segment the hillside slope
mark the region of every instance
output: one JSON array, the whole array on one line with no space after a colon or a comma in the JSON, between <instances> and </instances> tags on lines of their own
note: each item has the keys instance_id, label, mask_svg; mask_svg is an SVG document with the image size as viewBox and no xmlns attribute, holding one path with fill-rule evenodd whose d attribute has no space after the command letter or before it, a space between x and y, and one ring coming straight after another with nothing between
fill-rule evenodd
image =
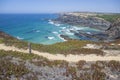
<instances>
[{"instance_id":1,"label":"hillside slope","mask_svg":"<svg viewBox=\"0 0 120 80\"><path fill-rule=\"evenodd\" d=\"M54 61L49 60L40 56L38 56L33 54L29 55L31 54L19 53L21 52L6 51L0 50L0 80L119 80L120 76L119 74L120 68L120 62L118 61L99 61L93 62L95 61L89 62L83 61L83 60L76 63L69 63L65 61L56 60Z\"/></svg>"}]
</instances>

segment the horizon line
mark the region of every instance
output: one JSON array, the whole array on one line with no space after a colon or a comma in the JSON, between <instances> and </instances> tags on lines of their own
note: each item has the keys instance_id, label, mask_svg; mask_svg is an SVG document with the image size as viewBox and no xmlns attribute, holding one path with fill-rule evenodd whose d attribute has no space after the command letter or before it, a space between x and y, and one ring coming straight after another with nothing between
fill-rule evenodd
<instances>
[{"instance_id":1,"label":"horizon line","mask_svg":"<svg viewBox=\"0 0 120 80\"><path fill-rule=\"evenodd\" d=\"M96 11L97 12L93 11L68 11L64 12L60 11L62 12L2 12L4 13L0 12L0 14L52 14L65 13L69 13L71 12L74 13L76 12L81 13L79 12L83 13L81 12L86 13L113 13L120 14L120 12L108 12Z\"/></svg>"}]
</instances>

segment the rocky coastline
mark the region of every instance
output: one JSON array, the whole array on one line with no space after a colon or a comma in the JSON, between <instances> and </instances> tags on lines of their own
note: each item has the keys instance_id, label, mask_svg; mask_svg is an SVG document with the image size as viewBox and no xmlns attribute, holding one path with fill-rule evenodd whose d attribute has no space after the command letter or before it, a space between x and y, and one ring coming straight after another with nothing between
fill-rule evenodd
<instances>
[{"instance_id":1,"label":"rocky coastline","mask_svg":"<svg viewBox=\"0 0 120 80\"><path fill-rule=\"evenodd\" d=\"M56 19L52 20L56 23L61 23L59 24L63 23L61 24L67 24L79 27L80 26L94 28L102 31L100 32L102 33L99 33L95 34L97 33L90 34L84 33L78 30L77 29L77 33L76 31L70 31L73 32L75 36L79 37L81 36L85 36L91 39L96 39L98 41L107 41L105 40L109 41L117 39L120 39L120 17L118 17L118 19L113 22L108 21L103 18L97 17L97 15L104 15L101 13L102 14L98 13L82 13L78 12L76 13L66 13L60 14L60 16ZM65 35L61 35L61 37L67 40L71 40L71 38L69 36ZM108 14L106 15L110 15L112 14Z\"/></svg>"},{"instance_id":2,"label":"rocky coastline","mask_svg":"<svg viewBox=\"0 0 120 80\"><path fill-rule=\"evenodd\" d=\"M82 13L84 14L78 13L63 13L65 14L60 14L60 15L57 19L53 20L58 23L63 23L72 25L81 26L94 28L102 30L107 30L109 28L110 24L110 22L103 19L95 16L95 14L91 13L88 15L88 13Z\"/></svg>"}]
</instances>

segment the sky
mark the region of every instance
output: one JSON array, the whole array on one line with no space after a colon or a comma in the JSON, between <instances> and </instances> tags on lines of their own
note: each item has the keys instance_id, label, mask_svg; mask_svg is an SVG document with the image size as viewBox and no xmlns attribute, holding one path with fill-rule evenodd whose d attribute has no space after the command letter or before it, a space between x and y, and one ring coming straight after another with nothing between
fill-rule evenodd
<instances>
[{"instance_id":1,"label":"sky","mask_svg":"<svg viewBox=\"0 0 120 80\"><path fill-rule=\"evenodd\" d=\"M0 0L0 13L51 13L66 12L74 12L78 11L87 12L101 12L116 13L120 13L120 0Z\"/></svg>"}]
</instances>

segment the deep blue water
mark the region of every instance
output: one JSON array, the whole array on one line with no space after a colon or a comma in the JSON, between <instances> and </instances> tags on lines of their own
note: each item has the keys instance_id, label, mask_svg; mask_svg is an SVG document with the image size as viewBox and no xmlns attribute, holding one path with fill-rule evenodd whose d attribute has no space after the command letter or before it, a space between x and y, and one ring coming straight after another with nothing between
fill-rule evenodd
<instances>
[{"instance_id":1,"label":"deep blue water","mask_svg":"<svg viewBox=\"0 0 120 80\"><path fill-rule=\"evenodd\" d=\"M80 27L78 28L74 26L72 26L65 24L56 24L51 21L51 19L54 19L58 17L58 15L56 14L0 14L0 30L5 32L19 39L35 43L46 44L51 44L59 42L63 42L64 40L58 35L62 34L70 36L71 38L82 39L88 39L84 37L77 37L73 34L75 33L71 33L70 30L80 30L88 33L97 32L98 30L86 27Z\"/></svg>"}]
</instances>

